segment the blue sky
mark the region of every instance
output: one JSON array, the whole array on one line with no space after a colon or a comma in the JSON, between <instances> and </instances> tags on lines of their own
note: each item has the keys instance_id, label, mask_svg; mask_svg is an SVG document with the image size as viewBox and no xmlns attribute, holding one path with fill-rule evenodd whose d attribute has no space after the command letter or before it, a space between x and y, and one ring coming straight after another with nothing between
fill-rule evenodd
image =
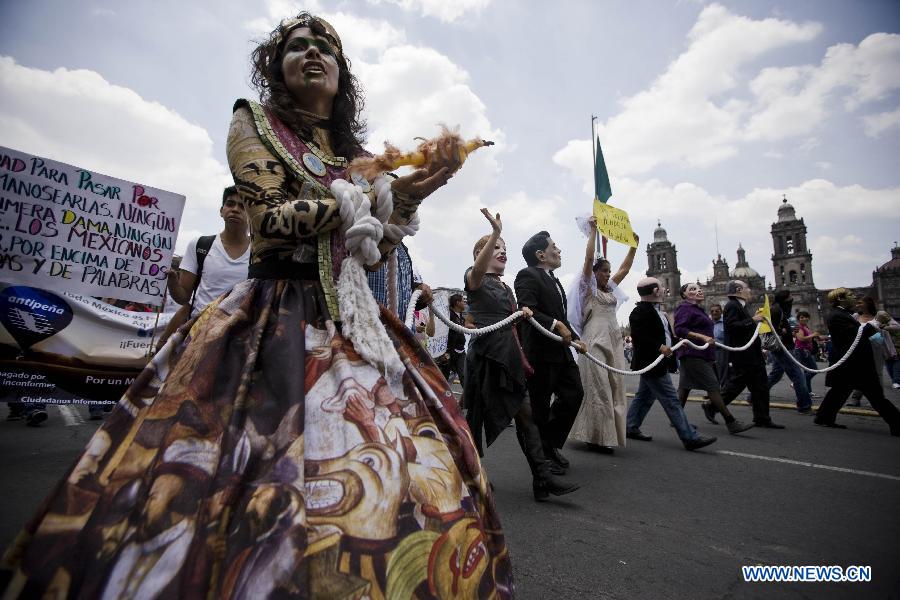
<instances>
[{"instance_id":1,"label":"blue sky","mask_svg":"<svg viewBox=\"0 0 900 600\"><path fill-rule=\"evenodd\" d=\"M425 201L422 229L409 245L424 277L434 285L458 285L475 240L489 229L478 211L482 205L501 212L511 258L507 280L523 265L517 249L533 231L548 228L563 250L563 280L570 280L582 260L584 239L574 226L574 217L591 209L590 115L598 115L598 128L613 186L613 204L628 211L643 243L626 291L647 267L643 248L660 218L676 246L684 281L707 278L716 252L715 227L721 252L733 267L738 241L744 244L751 265L772 280L770 227L784 193L806 221L816 283L821 287L868 284L873 267L886 261L900 230L900 92L900 5L892 1L617 2L546 2L409 0L208 2L72 2L34 0L0 3L0 144L183 194L188 198L177 248L183 249L191 237L218 230L218 195L229 179L223 146L233 99L254 95L248 85L250 42L278 20L306 7L335 23L366 94L370 149L377 150L386 138L408 148L415 136L433 136L440 121L499 142L474 155L451 184ZM626 249L610 244L611 259L618 262Z\"/></svg>"}]
</instances>

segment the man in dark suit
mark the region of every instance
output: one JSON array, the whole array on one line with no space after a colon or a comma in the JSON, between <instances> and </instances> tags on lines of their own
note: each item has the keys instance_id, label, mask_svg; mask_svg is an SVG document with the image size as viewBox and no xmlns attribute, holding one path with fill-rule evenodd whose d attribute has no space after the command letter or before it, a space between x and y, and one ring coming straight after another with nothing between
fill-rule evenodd
<instances>
[{"instance_id":1,"label":"man in dark suit","mask_svg":"<svg viewBox=\"0 0 900 600\"><path fill-rule=\"evenodd\" d=\"M835 422L836 415L854 389L861 390L873 407L890 426L891 435L900 437L900 412L884 395L875 365L873 353L869 338L878 331L876 319L866 324L859 342L853 352L841 366L826 373L826 384L829 388L817 412L814 422L818 425L843 429L847 427ZM834 364L847 353L856 337L860 325L852 315L856 300L853 293L845 288L838 288L829 292L828 299L833 308L827 319L827 325L832 341L832 350L829 357L829 363Z\"/></svg>"},{"instance_id":2,"label":"man in dark suit","mask_svg":"<svg viewBox=\"0 0 900 600\"><path fill-rule=\"evenodd\" d=\"M750 392L754 424L758 427L780 429L785 427L773 422L769 414L769 398L768 378L760 340L757 338L747 350L737 352L729 351L730 365L728 378L722 392L723 400L726 405L732 401L746 388ZM738 347L745 345L753 335L758 322L762 320L762 315L758 314L751 317L745 305L752 296L752 291L746 282L739 280L728 281L726 292L729 298L724 309L724 323L725 337L729 346Z\"/></svg>"},{"instance_id":3,"label":"man in dark suit","mask_svg":"<svg viewBox=\"0 0 900 600\"><path fill-rule=\"evenodd\" d=\"M688 421L668 373L676 371L676 360L671 347L675 339L671 325L660 305L666 293L657 278L644 278L638 282L637 290L641 300L636 305L629 318L634 350L631 366L633 370L639 370L653 363L661 353L665 357L659 364L640 376L639 387L629 408L626 419L626 436L630 439L651 441L652 437L641 432L640 428L655 399L659 401L687 450L695 450L714 443L717 437L702 437Z\"/></svg>"},{"instance_id":4,"label":"man in dark suit","mask_svg":"<svg viewBox=\"0 0 900 600\"><path fill-rule=\"evenodd\" d=\"M578 351L583 353L586 349L567 321L566 296L561 284L552 273L561 265L561 252L545 230L530 237L523 247L522 254L528 266L517 274L514 285L519 308L528 307L533 311L535 320L545 328L561 336L564 343L560 343L545 336L533 327L526 325L520 328L523 350L534 371L527 383L534 419L540 430L545 456L552 461L556 473L564 472L569 463L558 449L564 445L582 402L583 390L577 365L568 345L571 341ZM554 393L556 398L551 407L550 398Z\"/></svg>"}]
</instances>

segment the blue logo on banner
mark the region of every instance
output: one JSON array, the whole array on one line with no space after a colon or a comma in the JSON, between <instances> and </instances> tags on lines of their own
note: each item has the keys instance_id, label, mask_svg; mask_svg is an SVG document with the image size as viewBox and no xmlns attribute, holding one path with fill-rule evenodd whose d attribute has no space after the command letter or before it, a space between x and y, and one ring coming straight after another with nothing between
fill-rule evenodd
<instances>
[{"instance_id":1,"label":"blue logo on banner","mask_svg":"<svg viewBox=\"0 0 900 600\"><path fill-rule=\"evenodd\" d=\"M0 291L0 322L15 339L21 348L27 350L33 345L59 332L69 325L73 317L72 309L63 298L46 290L23 286L11 286Z\"/></svg>"}]
</instances>

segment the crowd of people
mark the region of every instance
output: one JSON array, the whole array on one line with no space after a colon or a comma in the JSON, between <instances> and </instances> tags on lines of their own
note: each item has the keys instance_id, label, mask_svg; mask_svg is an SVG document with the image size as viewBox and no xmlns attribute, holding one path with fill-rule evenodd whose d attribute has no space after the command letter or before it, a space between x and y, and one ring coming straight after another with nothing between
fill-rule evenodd
<instances>
[{"instance_id":1,"label":"crowd of people","mask_svg":"<svg viewBox=\"0 0 900 600\"><path fill-rule=\"evenodd\" d=\"M564 477L571 466L561 450L569 438L607 455L631 440L652 441L640 428L655 399L659 401L687 451L715 443L690 423L683 408L690 390L706 391L705 416L714 422L720 413L732 435L754 427L782 429L769 415L769 388L781 374L767 373L760 340L724 357L716 347L673 349L678 339L742 346L750 341L761 318L746 305L753 293L744 281L731 281L725 310L703 311L703 290L691 283L679 290L684 300L672 319L660 308L667 291L656 278L642 278L635 289L640 299L629 318L632 356L628 365L615 311L627 297L619 286L633 266L634 248L614 273L608 260L595 258L597 237L589 234L581 271L568 295L554 273L562 264L561 252L547 230L532 235L520 251L526 264L509 287L503 280L508 259L500 215L481 210L491 230L476 242L461 294L450 298L451 321L473 329L493 326L519 312L562 339L562 344L522 321L469 340L456 331L439 366L415 334L427 335L429 320L410 330L404 322L414 289L419 289L418 310L431 303L431 290L419 277L402 239L418 226L418 206L457 172L464 154L454 137L435 142L426 164L406 175L365 180L349 170L351 160L366 154L362 147L361 93L336 30L323 19L304 13L279 24L254 50L251 77L261 101L236 101L227 141L228 162L236 185L223 191L221 233L192 241L178 271L169 276L171 297L184 308L163 345L3 557L13 571L8 597L368 597L372 598L513 597L511 561L481 456L512 422L531 474L535 501L576 492L580 485ZM841 288L831 293L832 363L856 344L848 360L826 376L830 386L815 423L836 428L835 414L854 389L859 389L900 436L900 413L885 399L877 380L873 337L898 331L873 313L857 343L853 293ZM819 333L791 323L787 297L775 326L798 356ZM776 360L795 385L800 412L810 411L808 381L788 361ZM752 393L753 423L738 422L727 406L746 387ZM598 366L587 354L619 370L641 370L637 394L627 407L623 375ZM446 380L455 372L463 385L463 413ZM678 389L670 378L680 360ZM885 355L896 370L896 351Z\"/></svg>"}]
</instances>

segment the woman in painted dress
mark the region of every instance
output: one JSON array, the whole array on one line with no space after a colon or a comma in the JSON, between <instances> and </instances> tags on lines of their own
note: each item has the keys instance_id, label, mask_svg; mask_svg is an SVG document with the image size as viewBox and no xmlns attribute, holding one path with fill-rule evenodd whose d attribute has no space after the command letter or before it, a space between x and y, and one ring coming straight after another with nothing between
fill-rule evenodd
<instances>
[{"instance_id":1,"label":"woman in painted dress","mask_svg":"<svg viewBox=\"0 0 900 600\"><path fill-rule=\"evenodd\" d=\"M615 274L611 274L610 262L604 258L595 259L596 239L596 219L592 216L588 221L589 226L588 239L582 271L570 291L568 313L570 323L581 328L579 334L588 346L587 352L609 365L619 369L626 369L622 335L616 316L616 310L628 297L617 288L630 271L637 247L630 247L625 258ZM591 450L613 455L614 447L625 447L625 417L627 408L623 376L602 368L583 356L578 359L584 393L584 399L568 439L586 443ZM640 239L634 233L635 243Z\"/></svg>"},{"instance_id":2,"label":"woman in painted dress","mask_svg":"<svg viewBox=\"0 0 900 600\"><path fill-rule=\"evenodd\" d=\"M4 557L15 570L7 593L11 596L130 598L239 598L244 597L357 598L512 597L513 589L508 554L487 481L467 426L441 373L407 327L373 302L362 275L361 296L347 291L341 269L349 273L345 241L353 212L342 211L340 189L359 202L364 190L389 237L372 241L383 256L408 232L420 201L446 182L459 165L455 144L446 141L431 166L393 180L357 181L359 188L332 182L346 178L347 159L361 154L358 92L337 34L326 21L305 13L281 24L254 52L254 78L263 103L237 102L227 142L228 161L250 218L252 247L250 278L213 303L176 333L146 368Z\"/></svg>"}]
</instances>

